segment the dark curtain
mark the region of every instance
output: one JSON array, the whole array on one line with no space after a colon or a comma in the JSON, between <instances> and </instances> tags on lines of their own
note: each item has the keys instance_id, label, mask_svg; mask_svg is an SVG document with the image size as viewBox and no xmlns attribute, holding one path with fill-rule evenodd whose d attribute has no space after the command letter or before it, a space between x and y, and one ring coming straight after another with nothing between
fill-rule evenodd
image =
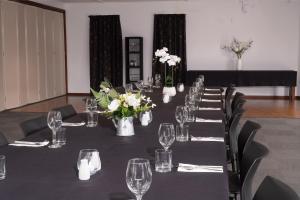
<instances>
[{"instance_id":1,"label":"dark curtain","mask_svg":"<svg viewBox=\"0 0 300 200\"><path fill-rule=\"evenodd\" d=\"M122 37L120 19L118 15L109 15L105 16L90 16L90 87L98 91L100 82L104 80L104 76L111 82L113 86L121 86L123 82L123 70L122 47Z\"/></svg>"},{"instance_id":2,"label":"dark curtain","mask_svg":"<svg viewBox=\"0 0 300 200\"><path fill-rule=\"evenodd\" d=\"M185 14L156 14L154 17L154 22L153 57L155 51L164 47L168 48L170 54L179 56L182 59L180 64L176 68L174 76L174 82L176 83L181 82L185 83L186 71L187 71L186 60L186 27ZM164 78L164 66L158 62L154 64L152 70L153 74L160 73Z\"/></svg>"}]
</instances>

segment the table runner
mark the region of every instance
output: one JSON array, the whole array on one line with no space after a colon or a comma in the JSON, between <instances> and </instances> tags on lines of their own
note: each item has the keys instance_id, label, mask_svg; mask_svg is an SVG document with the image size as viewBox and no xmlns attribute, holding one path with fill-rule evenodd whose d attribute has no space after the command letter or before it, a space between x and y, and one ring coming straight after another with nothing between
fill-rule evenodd
<instances>
[{"instance_id":1,"label":"table runner","mask_svg":"<svg viewBox=\"0 0 300 200\"><path fill-rule=\"evenodd\" d=\"M152 165L153 179L149 191L144 195L143 200L193 200L200 199L217 200L228 199L228 185L226 168L227 168L225 148L225 144L218 142L189 142L185 143L175 142L171 147L173 154L173 164L184 163L204 165L224 165L224 174L214 173L178 173L175 168L171 173L158 173L154 171L154 150L161 147L158 141L157 129L161 122L176 122L174 114L176 105L184 104L184 93L180 93L168 104L162 104L160 90L155 90L153 94L148 94L158 106L153 112L154 120L148 127L143 127L135 119L135 136L129 137L117 137L111 121L100 116L98 127L93 128L81 127L67 127L67 145L60 149L13 147L4 147L0 149L0 153L7 156L7 179L0 182L0 194L1 200L35 199L52 200L77 200L81 199L90 200L121 200L134 199L134 195L128 190L125 179L126 166L129 159L137 157L149 158ZM79 151L85 148L94 148L99 150L103 169L86 182L79 181L77 177L76 163ZM197 136L224 137L224 125L215 123L190 123L190 135ZM217 119L223 116L222 111L198 111L196 115L205 118L213 118ZM25 139L28 140L42 140L51 138L50 130L46 129ZM70 119L73 123L85 119L85 114L80 114ZM201 104L208 107L220 106L220 103L208 103Z\"/></svg>"}]
</instances>

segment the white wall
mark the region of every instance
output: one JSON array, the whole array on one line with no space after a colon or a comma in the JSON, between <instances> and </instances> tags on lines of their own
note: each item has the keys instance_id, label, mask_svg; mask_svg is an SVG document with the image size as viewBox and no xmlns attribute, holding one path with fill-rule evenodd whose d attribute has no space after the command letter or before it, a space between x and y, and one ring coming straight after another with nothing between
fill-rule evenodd
<instances>
[{"instance_id":1,"label":"white wall","mask_svg":"<svg viewBox=\"0 0 300 200\"><path fill-rule=\"evenodd\" d=\"M242 40L246 40L250 39L254 40L254 45L243 58L244 69L276 69L297 70L299 65L300 27L300 1L292 1L288 3L284 0L253 0L246 13L241 12L239 0L191 0L182 2L139 2L117 3L74 3L65 5L67 16L68 72L68 91L71 93L89 93L89 15L101 15L120 14L123 37L130 36L142 36L144 39L144 77L147 77L151 72L153 25L154 14L161 14L182 13L186 13L187 51L187 59L188 69L233 69L234 64L231 57L219 48L221 45L229 42L234 36ZM283 88L252 88L247 90L247 95L286 95L288 90Z\"/></svg>"}]
</instances>

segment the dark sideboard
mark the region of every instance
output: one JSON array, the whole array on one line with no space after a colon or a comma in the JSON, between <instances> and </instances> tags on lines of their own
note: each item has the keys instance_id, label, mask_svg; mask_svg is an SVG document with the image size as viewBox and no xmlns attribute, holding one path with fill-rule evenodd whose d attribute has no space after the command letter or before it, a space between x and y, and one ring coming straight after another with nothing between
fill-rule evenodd
<instances>
[{"instance_id":1,"label":"dark sideboard","mask_svg":"<svg viewBox=\"0 0 300 200\"><path fill-rule=\"evenodd\" d=\"M261 86L280 86L289 87L289 94L290 100L295 100L295 88L297 84L297 71L289 70L189 70L187 73L187 85L191 86L196 77L201 74L205 76L205 86L217 86L226 87L231 84L232 84L236 87Z\"/></svg>"}]
</instances>

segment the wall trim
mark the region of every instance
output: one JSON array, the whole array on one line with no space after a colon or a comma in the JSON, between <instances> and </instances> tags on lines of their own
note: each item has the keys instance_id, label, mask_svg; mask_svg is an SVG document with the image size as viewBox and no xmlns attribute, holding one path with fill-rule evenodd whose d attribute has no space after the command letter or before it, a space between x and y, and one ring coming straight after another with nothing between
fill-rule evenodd
<instances>
[{"instance_id":1,"label":"wall trim","mask_svg":"<svg viewBox=\"0 0 300 200\"><path fill-rule=\"evenodd\" d=\"M89 96L92 94L88 93L69 93L66 95L71 96Z\"/></svg>"},{"instance_id":2,"label":"wall trim","mask_svg":"<svg viewBox=\"0 0 300 200\"><path fill-rule=\"evenodd\" d=\"M290 98L290 96L261 96L249 95L245 95L245 99L251 99L255 100L256 99L261 100L265 99L266 100L289 100ZM295 100L296 98L296 100L300 100L300 96L296 96Z\"/></svg>"}]
</instances>

